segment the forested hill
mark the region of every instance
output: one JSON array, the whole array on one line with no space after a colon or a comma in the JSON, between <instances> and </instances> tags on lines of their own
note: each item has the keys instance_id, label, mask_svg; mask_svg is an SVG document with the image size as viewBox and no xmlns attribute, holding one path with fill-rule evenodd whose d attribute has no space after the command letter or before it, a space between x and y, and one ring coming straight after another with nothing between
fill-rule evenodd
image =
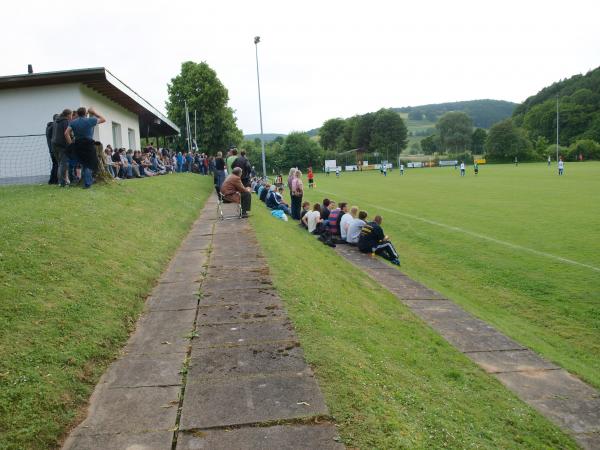
<instances>
[{"instance_id":1,"label":"forested hill","mask_svg":"<svg viewBox=\"0 0 600 450\"><path fill-rule=\"evenodd\" d=\"M554 138L556 130L556 103L558 95L560 116L560 143L567 146L580 139L592 139L600 143L600 66L584 75L579 74L554 83L527 99L515 109L513 117L514 122L528 131L531 138L543 137L551 142Z\"/></svg>"},{"instance_id":2,"label":"forested hill","mask_svg":"<svg viewBox=\"0 0 600 450\"><path fill-rule=\"evenodd\" d=\"M489 128L495 123L510 117L513 113L518 104L511 102L499 100L483 99L478 100L453 102L415 106L410 106L398 108L393 108L394 111L408 113L409 119L416 120L423 118L431 122L436 122L438 118L447 112L454 111L464 112L472 118L474 126L482 128Z\"/></svg>"}]
</instances>

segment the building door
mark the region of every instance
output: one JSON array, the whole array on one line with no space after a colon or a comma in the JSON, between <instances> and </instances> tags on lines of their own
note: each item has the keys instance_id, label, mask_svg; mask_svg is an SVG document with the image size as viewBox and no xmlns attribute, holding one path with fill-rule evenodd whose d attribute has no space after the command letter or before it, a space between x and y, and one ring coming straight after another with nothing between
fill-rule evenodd
<instances>
[{"instance_id":1,"label":"building door","mask_svg":"<svg viewBox=\"0 0 600 450\"><path fill-rule=\"evenodd\" d=\"M114 149L118 149L122 147L121 126L121 125L113 121L112 124L113 146Z\"/></svg>"},{"instance_id":2,"label":"building door","mask_svg":"<svg viewBox=\"0 0 600 450\"><path fill-rule=\"evenodd\" d=\"M135 132L133 129L129 128L128 129L128 137L129 149L136 150L137 148L135 140Z\"/></svg>"}]
</instances>

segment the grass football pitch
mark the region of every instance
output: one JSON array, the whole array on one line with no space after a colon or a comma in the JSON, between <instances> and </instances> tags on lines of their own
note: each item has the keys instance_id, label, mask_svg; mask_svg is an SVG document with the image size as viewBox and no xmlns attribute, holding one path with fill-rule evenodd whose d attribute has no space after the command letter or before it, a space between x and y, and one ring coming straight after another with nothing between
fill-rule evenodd
<instances>
[{"instance_id":1,"label":"grass football pitch","mask_svg":"<svg viewBox=\"0 0 600 450\"><path fill-rule=\"evenodd\" d=\"M414 278L439 291L521 343L531 348L600 389L600 200L600 163L589 162L567 164L564 176L558 177L555 165L533 164L480 166L479 175L475 176L471 166L463 178L455 168L408 169L402 177L396 169L385 177L378 172L343 173L341 177L317 175L317 188L305 192L305 199L319 201L326 197L358 206L368 212L371 219L376 213L383 216L383 227L401 254L402 270Z\"/></svg>"}]
</instances>

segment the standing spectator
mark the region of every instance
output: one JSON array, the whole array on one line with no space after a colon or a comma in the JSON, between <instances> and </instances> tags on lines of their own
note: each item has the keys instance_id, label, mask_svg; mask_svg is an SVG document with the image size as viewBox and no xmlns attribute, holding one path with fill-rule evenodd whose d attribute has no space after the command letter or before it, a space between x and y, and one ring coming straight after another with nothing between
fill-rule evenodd
<instances>
[{"instance_id":1,"label":"standing spectator","mask_svg":"<svg viewBox=\"0 0 600 450\"><path fill-rule=\"evenodd\" d=\"M95 111L91 106L88 111L84 106L77 109L77 118L70 123L65 133L65 138L68 144L73 146L73 150L83 167L84 188L90 188L93 182L93 172L97 170L97 156L93 138L94 126L104 123L106 119ZM71 135L73 131L74 142L72 142ZM89 114L89 118L85 116Z\"/></svg>"},{"instance_id":2,"label":"standing spectator","mask_svg":"<svg viewBox=\"0 0 600 450\"><path fill-rule=\"evenodd\" d=\"M237 158L237 149L235 148L231 148L233 149L230 149L229 155L226 160L227 169L229 174L233 173L232 172L233 167L232 166L234 162Z\"/></svg>"},{"instance_id":3,"label":"standing spectator","mask_svg":"<svg viewBox=\"0 0 600 450\"><path fill-rule=\"evenodd\" d=\"M293 166L290 170L287 180L287 185L291 196L292 190L292 181L294 177L294 175L297 169L294 167Z\"/></svg>"},{"instance_id":4,"label":"standing spectator","mask_svg":"<svg viewBox=\"0 0 600 450\"><path fill-rule=\"evenodd\" d=\"M220 189L224 181L226 176L225 171L225 162L222 156L222 152L218 152L214 162L215 166L215 185Z\"/></svg>"},{"instance_id":5,"label":"standing spectator","mask_svg":"<svg viewBox=\"0 0 600 450\"><path fill-rule=\"evenodd\" d=\"M235 159L232 164L232 169L238 167L242 169L242 173L241 178L242 182L245 187L250 187L250 174L252 169L251 165L246 157L246 153L244 149L240 152L240 156Z\"/></svg>"},{"instance_id":6,"label":"standing spectator","mask_svg":"<svg viewBox=\"0 0 600 450\"><path fill-rule=\"evenodd\" d=\"M184 168L184 157L181 151L178 151L176 157L176 171L179 173L183 172Z\"/></svg>"},{"instance_id":7,"label":"standing spectator","mask_svg":"<svg viewBox=\"0 0 600 450\"><path fill-rule=\"evenodd\" d=\"M59 114L54 114L52 121L47 123L45 131L48 149L52 163L51 172L48 184L57 184L58 182L57 172L58 168L58 163L55 157L52 146L52 141L54 125L55 121L59 118Z\"/></svg>"},{"instance_id":8,"label":"standing spectator","mask_svg":"<svg viewBox=\"0 0 600 450\"><path fill-rule=\"evenodd\" d=\"M302 174L300 170L296 170L293 176L291 186L292 184L291 203L291 214L293 219L300 220L301 212L301 208L303 193L303 184L301 178Z\"/></svg>"},{"instance_id":9,"label":"standing spectator","mask_svg":"<svg viewBox=\"0 0 600 450\"><path fill-rule=\"evenodd\" d=\"M67 130L72 111L69 109L65 109L53 124L52 135L51 139L52 149L54 157L57 162L57 183L62 187L68 186L70 183L68 174L69 170L69 158L66 151L67 143L65 136L66 128Z\"/></svg>"},{"instance_id":10,"label":"standing spectator","mask_svg":"<svg viewBox=\"0 0 600 450\"><path fill-rule=\"evenodd\" d=\"M220 191L225 199L230 202L239 203L241 202L242 213L242 217L248 217L247 213L251 208L251 196L249 187L244 187L241 181L242 170L239 168L235 168L229 176L225 180Z\"/></svg>"}]
</instances>

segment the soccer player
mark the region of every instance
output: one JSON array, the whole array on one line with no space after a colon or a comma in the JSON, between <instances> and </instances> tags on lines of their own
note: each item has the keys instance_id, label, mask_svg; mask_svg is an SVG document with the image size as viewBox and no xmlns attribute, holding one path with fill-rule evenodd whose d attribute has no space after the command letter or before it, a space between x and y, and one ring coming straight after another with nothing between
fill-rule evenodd
<instances>
[{"instance_id":1,"label":"soccer player","mask_svg":"<svg viewBox=\"0 0 600 450\"><path fill-rule=\"evenodd\" d=\"M387 176L387 163L383 165L382 170L384 176Z\"/></svg>"},{"instance_id":2,"label":"soccer player","mask_svg":"<svg viewBox=\"0 0 600 450\"><path fill-rule=\"evenodd\" d=\"M551 157L549 154L547 161L547 164L549 168L551 164Z\"/></svg>"},{"instance_id":3,"label":"soccer player","mask_svg":"<svg viewBox=\"0 0 600 450\"><path fill-rule=\"evenodd\" d=\"M460 175L461 177L465 176L465 165L464 161L461 161L460 168Z\"/></svg>"},{"instance_id":4,"label":"soccer player","mask_svg":"<svg viewBox=\"0 0 600 450\"><path fill-rule=\"evenodd\" d=\"M371 253L379 255L396 265L400 265L399 257L393 245L385 235L381 227L382 217L377 215L372 222L368 222L362 227L358 242L358 249L363 253Z\"/></svg>"},{"instance_id":5,"label":"soccer player","mask_svg":"<svg viewBox=\"0 0 600 450\"><path fill-rule=\"evenodd\" d=\"M400 165L400 174L403 175L404 173L404 165L402 162Z\"/></svg>"},{"instance_id":6,"label":"soccer player","mask_svg":"<svg viewBox=\"0 0 600 450\"><path fill-rule=\"evenodd\" d=\"M312 189L314 186L314 174L311 166L310 168L309 166L307 176L309 184L309 189Z\"/></svg>"},{"instance_id":7,"label":"soccer player","mask_svg":"<svg viewBox=\"0 0 600 450\"><path fill-rule=\"evenodd\" d=\"M340 175L340 171L341 171L339 166L337 166L336 169L336 177L338 177L339 179Z\"/></svg>"},{"instance_id":8,"label":"soccer player","mask_svg":"<svg viewBox=\"0 0 600 450\"><path fill-rule=\"evenodd\" d=\"M478 165L478 164L476 161L474 164L474 171L475 175L478 175L479 170Z\"/></svg>"},{"instance_id":9,"label":"soccer player","mask_svg":"<svg viewBox=\"0 0 600 450\"><path fill-rule=\"evenodd\" d=\"M558 163L558 172L559 176L563 175L564 169L564 163L562 159L562 157L560 157Z\"/></svg>"}]
</instances>

